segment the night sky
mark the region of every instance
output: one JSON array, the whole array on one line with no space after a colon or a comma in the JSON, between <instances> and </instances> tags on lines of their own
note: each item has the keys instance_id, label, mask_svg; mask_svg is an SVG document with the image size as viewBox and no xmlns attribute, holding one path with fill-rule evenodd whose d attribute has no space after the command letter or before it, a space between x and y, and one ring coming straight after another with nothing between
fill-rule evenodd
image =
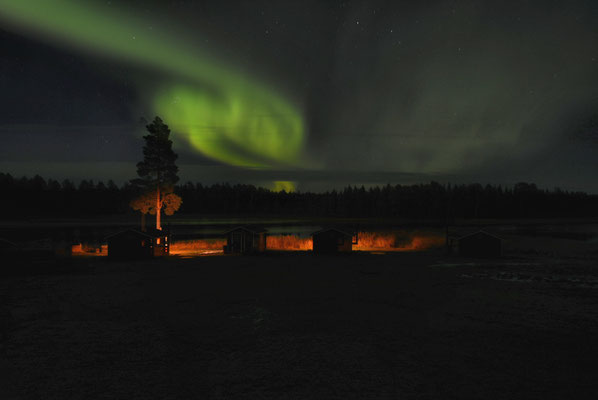
<instances>
[{"instance_id":1,"label":"night sky","mask_svg":"<svg viewBox=\"0 0 598 400\"><path fill-rule=\"evenodd\" d=\"M254 183L269 187L321 190L349 185L428 182L513 184L521 181L536 182L540 187L598 191L598 1L452 1L434 2L362 1L165 1L0 0L0 172L59 179L89 179L122 182L135 177L135 162L140 161L144 125L158 114L170 125L182 181Z\"/></svg>"}]
</instances>

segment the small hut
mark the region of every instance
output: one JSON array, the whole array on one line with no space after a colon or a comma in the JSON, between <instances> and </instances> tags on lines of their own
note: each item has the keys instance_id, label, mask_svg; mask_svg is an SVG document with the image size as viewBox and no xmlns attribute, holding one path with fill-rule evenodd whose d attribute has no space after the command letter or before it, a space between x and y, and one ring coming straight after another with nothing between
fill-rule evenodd
<instances>
[{"instance_id":1,"label":"small hut","mask_svg":"<svg viewBox=\"0 0 598 400\"><path fill-rule=\"evenodd\" d=\"M502 256L502 239L495 236L484 231L480 230L480 231L463 236L457 239L458 251L460 256L468 257L487 258L494 258Z\"/></svg>"},{"instance_id":2,"label":"small hut","mask_svg":"<svg viewBox=\"0 0 598 400\"><path fill-rule=\"evenodd\" d=\"M240 226L226 232L225 234L227 238L227 244L224 248L224 254L245 254L263 252L266 250L266 240L267 230L263 228L254 226Z\"/></svg>"},{"instance_id":3,"label":"small hut","mask_svg":"<svg viewBox=\"0 0 598 400\"><path fill-rule=\"evenodd\" d=\"M353 236L352 234L342 230L333 228L326 228L312 233L313 243L313 249L314 253L327 253L350 252L352 251L352 245L357 243L357 237L353 241Z\"/></svg>"},{"instance_id":4,"label":"small hut","mask_svg":"<svg viewBox=\"0 0 598 400\"><path fill-rule=\"evenodd\" d=\"M159 230L153 230L145 232L141 232L133 229L128 229L109 236L105 238L108 245L108 257L112 258L129 259L140 259L164 256L169 254L169 245L167 233Z\"/></svg>"}]
</instances>

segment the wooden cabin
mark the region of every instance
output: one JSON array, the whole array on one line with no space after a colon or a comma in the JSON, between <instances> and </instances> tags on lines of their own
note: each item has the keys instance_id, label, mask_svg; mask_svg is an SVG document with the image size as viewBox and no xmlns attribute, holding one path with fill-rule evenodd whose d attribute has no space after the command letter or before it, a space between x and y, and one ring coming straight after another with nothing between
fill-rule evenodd
<instances>
[{"instance_id":1,"label":"wooden cabin","mask_svg":"<svg viewBox=\"0 0 598 400\"><path fill-rule=\"evenodd\" d=\"M164 256L169 254L169 249L168 234L162 231L154 230L143 232L132 229L128 229L109 236L105 238L108 245L108 257L122 259L140 259Z\"/></svg>"},{"instance_id":2,"label":"wooden cabin","mask_svg":"<svg viewBox=\"0 0 598 400\"><path fill-rule=\"evenodd\" d=\"M246 254L264 252L266 249L266 240L267 230L263 228L254 226L240 226L226 232L225 234L227 238L227 244L224 248L224 254Z\"/></svg>"},{"instance_id":3,"label":"wooden cabin","mask_svg":"<svg viewBox=\"0 0 598 400\"><path fill-rule=\"evenodd\" d=\"M333 228L326 228L312 233L313 245L313 253L327 253L350 252L352 251L352 245L357 243L357 237L354 238L352 234L345 231Z\"/></svg>"},{"instance_id":4,"label":"wooden cabin","mask_svg":"<svg viewBox=\"0 0 598 400\"><path fill-rule=\"evenodd\" d=\"M466 235L456 239L458 250L458 254L465 257L488 258L496 258L502 256L502 239L499 238L484 231L480 230L480 231Z\"/></svg>"}]
</instances>

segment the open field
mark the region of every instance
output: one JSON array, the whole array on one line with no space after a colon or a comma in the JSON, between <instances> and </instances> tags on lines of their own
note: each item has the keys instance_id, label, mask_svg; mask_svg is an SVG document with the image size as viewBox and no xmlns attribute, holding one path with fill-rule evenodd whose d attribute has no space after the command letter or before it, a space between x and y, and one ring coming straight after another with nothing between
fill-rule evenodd
<instances>
[{"instance_id":1,"label":"open field","mask_svg":"<svg viewBox=\"0 0 598 400\"><path fill-rule=\"evenodd\" d=\"M186 259L174 258L133 263L113 263L103 258L74 259L67 265L51 267L61 271L0 278L0 399L150 398L331 399L535 399L594 398L598 385L598 261L595 256L573 257L522 256L493 261L465 260L436 253L391 253L384 255L357 253L341 256L316 256L311 253L284 253L250 256L220 256Z\"/></svg>"}]
</instances>

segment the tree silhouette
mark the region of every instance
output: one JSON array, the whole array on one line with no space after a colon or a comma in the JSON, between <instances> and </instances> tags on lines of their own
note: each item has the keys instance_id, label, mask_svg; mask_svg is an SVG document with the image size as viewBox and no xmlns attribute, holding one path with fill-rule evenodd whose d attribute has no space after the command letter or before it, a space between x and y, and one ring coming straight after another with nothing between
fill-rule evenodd
<instances>
[{"instance_id":1,"label":"tree silhouette","mask_svg":"<svg viewBox=\"0 0 598 400\"><path fill-rule=\"evenodd\" d=\"M141 227L142 231L145 231L145 214L156 214L156 206L158 203L156 200L156 192L152 191L153 192L147 192L141 195L130 202L130 207L135 210L140 211L142 219L141 220ZM162 198L160 202L166 215L171 215L180 208L182 201L181 197L175 194L172 187L168 187L161 190L160 194Z\"/></svg>"},{"instance_id":2,"label":"tree silhouette","mask_svg":"<svg viewBox=\"0 0 598 400\"><path fill-rule=\"evenodd\" d=\"M169 138L170 130L157 115L153 122L146 126L149 134L143 137L145 141L143 149L144 160L137 164L137 173L140 178L132 180L132 183L140 187L147 193L152 192L152 196L155 202L154 211L156 215L156 229L161 230L161 212L162 208L172 203L172 196L167 196L173 193L171 188L179 179L177 175L178 169L175 163L178 156L172 149L172 142ZM179 197L179 207L181 201ZM168 210L174 212L172 208Z\"/></svg>"},{"instance_id":3,"label":"tree silhouette","mask_svg":"<svg viewBox=\"0 0 598 400\"><path fill-rule=\"evenodd\" d=\"M141 195L130 202L130 207L136 211L140 211L141 215L141 230L144 231L146 230L145 223L145 216L149 213L151 208L155 207L156 202L155 201L155 196L151 196L155 193L153 192L149 192Z\"/></svg>"}]
</instances>

